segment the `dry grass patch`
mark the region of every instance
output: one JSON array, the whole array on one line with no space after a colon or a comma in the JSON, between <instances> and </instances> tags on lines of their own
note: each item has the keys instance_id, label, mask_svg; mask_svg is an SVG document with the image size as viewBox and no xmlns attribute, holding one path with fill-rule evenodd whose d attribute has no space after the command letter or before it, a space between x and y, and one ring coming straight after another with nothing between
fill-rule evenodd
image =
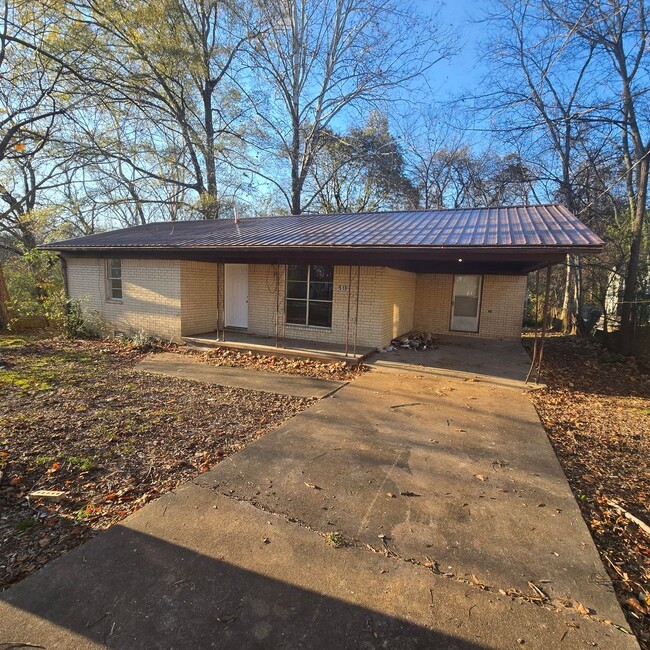
<instances>
[{"instance_id":1,"label":"dry grass patch","mask_svg":"<svg viewBox=\"0 0 650 650\"><path fill-rule=\"evenodd\" d=\"M133 369L143 353L127 344L111 341L27 340L0 335L0 588L18 581L53 558L83 542L97 531L116 523L151 500L194 477L300 411L314 401L259 392L214 386L137 372ZM29 492L45 489L63 491L66 495L59 503L29 500Z\"/></svg>"}]
</instances>

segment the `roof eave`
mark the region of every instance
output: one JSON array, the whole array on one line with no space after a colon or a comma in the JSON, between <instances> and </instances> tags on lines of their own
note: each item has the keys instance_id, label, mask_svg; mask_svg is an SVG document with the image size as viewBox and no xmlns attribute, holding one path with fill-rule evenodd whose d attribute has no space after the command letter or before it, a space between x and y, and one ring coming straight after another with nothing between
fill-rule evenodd
<instances>
[{"instance_id":1,"label":"roof eave","mask_svg":"<svg viewBox=\"0 0 650 650\"><path fill-rule=\"evenodd\" d=\"M600 244L568 245L498 245L486 246L482 245L404 246L389 245L373 246L334 245L324 246L217 246L207 245L173 246L137 245L87 246L62 246L55 244L41 245L39 249L64 253L69 252L97 253L108 252L112 253L121 252L171 253L187 253L195 251L211 252L217 254L272 252L299 253L310 251L321 253L344 251L345 252L398 252L402 253L417 252L452 252L456 254L460 252L472 252L503 253L509 251L537 253L551 252L556 253L581 253L596 254L602 252L605 242Z\"/></svg>"}]
</instances>

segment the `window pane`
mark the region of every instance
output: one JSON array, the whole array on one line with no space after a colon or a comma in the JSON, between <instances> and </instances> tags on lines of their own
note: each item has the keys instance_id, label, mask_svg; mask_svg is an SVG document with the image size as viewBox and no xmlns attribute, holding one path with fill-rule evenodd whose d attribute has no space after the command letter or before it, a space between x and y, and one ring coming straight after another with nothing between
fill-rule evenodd
<instances>
[{"instance_id":1,"label":"window pane","mask_svg":"<svg viewBox=\"0 0 650 650\"><path fill-rule=\"evenodd\" d=\"M327 327L331 327L332 304L329 302L310 302L309 307L309 325L314 326Z\"/></svg>"},{"instance_id":2,"label":"window pane","mask_svg":"<svg viewBox=\"0 0 650 650\"><path fill-rule=\"evenodd\" d=\"M333 282L333 266L319 265L312 265L311 268L310 280L313 282Z\"/></svg>"},{"instance_id":3,"label":"window pane","mask_svg":"<svg viewBox=\"0 0 650 650\"><path fill-rule=\"evenodd\" d=\"M287 297L295 299L307 299L307 282L301 282L289 281L287 284Z\"/></svg>"},{"instance_id":4,"label":"window pane","mask_svg":"<svg viewBox=\"0 0 650 650\"><path fill-rule=\"evenodd\" d=\"M111 298L116 299L122 299L122 291L121 286L118 288L112 288L111 291Z\"/></svg>"},{"instance_id":5,"label":"window pane","mask_svg":"<svg viewBox=\"0 0 650 650\"><path fill-rule=\"evenodd\" d=\"M311 282L310 287L309 296L310 300L321 300L332 301L332 284L323 282Z\"/></svg>"},{"instance_id":6,"label":"window pane","mask_svg":"<svg viewBox=\"0 0 650 650\"><path fill-rule=\"evenodd\" d=\"M109 271L109 278L121 278L121 259L113 259L109 261L108 269Z\"/></svg>"},{"instance_id":7,"label":"window pane","mask_svg":"<svg viewBox=\"0 0 650 650\"><path fill-rule=\"evenodd\" d=\"M294 300L288 299L286 302L286 323L295 324L306 325L306 312L307 302L304 300Z\"/></svg>"},{"instance_id":8,"label":"window pane","mask_svg":"<svg viewBox=\"0 0 650 650\"><path fill-rule=\"evenodd\" d=\"M288 280L293 281L302 281L307 282L308 268L309 267L301 265L288 265Z\"/></svg>"},{"instance_id":9,"label":"window pane","mask_svg":"<svg viewBox=\"0 0 650 650\"><path fill-rule=\"evenodd\" d=\"M110 285L112 290L119 289L121 292L122 286L122 281L119 279L111 279L110 281Z\"/></svg>"},{"instance_id":10,"label":"window pane","mask_svg":"<svg viewBox=\"0 0 650 650\"><path fill-rule=\"evenodd\" d=\"M456 295L454 303L454 316L465 317L476 317L478 314L478 305L479 301L477 297L457 296Z\"/></svg>"}]
</instances>

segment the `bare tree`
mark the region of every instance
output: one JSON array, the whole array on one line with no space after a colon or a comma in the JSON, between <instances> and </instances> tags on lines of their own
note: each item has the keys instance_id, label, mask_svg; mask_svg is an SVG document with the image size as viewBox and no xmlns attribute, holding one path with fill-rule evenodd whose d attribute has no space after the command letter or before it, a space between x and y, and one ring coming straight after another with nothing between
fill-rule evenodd
<instances>
[{"instance_id":1,"label":"bare tree","mask_svg":"<svg viewBox=\"0 0 650 650\"><path fill-rule=\"evenodd\" d=\"M36 210L39 196L59 185L61 168L72 158L59 150L55 155L51 150L60 120L72 106L71 101L63 91L65 87L70 90L67 79L69 72L68 67L47 54L47 45L56 26L49 23L47 17L34 10L31 3L5 0L2 4L0 19L0 247L17 253L36 246L38 234ZM51 156L46 164L46 153Z\"/></svg>"},{"instance_id":2,"label":"bare tree","mask_svg":"<svg viewBox=\"0 0 650 650\"><path fill-rule=\"evenodd\" d=\"M412 7L389 0L262 0L258 3L260 31L250 51L251 69L258 80L253 95L259 126L255 144L258 156L255 171L265 182L274 184L284 197L292 214L300 214L311 207L316 195L303 197L305 183L320 146L322 133L334 122L370 109L389 98L393 92L417 78L451 49L433 20L417 15ZM281 169L282 160L289 164L289 186ZM279 165L278 175L267 171L273 165Z\"/></svg>"},{"instance_id":3,"label":"bare tree","mask_svg":"<svg viewBox=\"0 0 650 650\"><path fill-rule=\"evenodd\" d=\"M553 2L545 0L545 7L554 20L567 30L567 38L574 35L591 50L600 52L609 63L608 76L613 72L619 83L619 96L615 102L606 100L605 106L611 108L609 121L620 128L621 137L620 146L624 160L626 185L630 215L630 244L621 314L620 349L627 354L632 349L636 319L637 290L644 235L644 227L648 198L648 184L650 169L650 123L648 119L650 84L650 54L648 50L649 27L644 0L568 0Z\"/></svg>"},{"instance_id":4,"label":"bare tree","mask_svg":"<svg viewBox=\"0 0 650 650\"><path fill-rule=\"evenodd\" d=\"M577 212L575 178L575 172L585 157L585 146L593 127L593 82L592 67L595 46L583 47L568 35L557 30L538 0L500 0L498 8L490 17L490 22L498 30L490 48L492 71L489 77L489 93L482 97L493 112L492 127L510 146L513 138L526 153L528 166L536 170L538 184L545 185L547 196L561 200L573 212ZM581 299L578 259L567 255L562 310L564 331L575 332Z\"/></svg>"}]
</instances>

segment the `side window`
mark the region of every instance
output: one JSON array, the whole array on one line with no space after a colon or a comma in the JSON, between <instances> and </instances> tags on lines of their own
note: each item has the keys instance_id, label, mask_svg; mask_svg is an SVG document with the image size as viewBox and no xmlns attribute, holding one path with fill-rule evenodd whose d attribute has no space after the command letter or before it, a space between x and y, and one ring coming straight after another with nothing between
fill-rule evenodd
<instances>
[{"instance_id":1,"label":"side window","mask_svg":"<svg viewBox=\"0 0 650 650\"><path fill-rule=\"evenodd\" d=\"M122 280L121 259L111 259L107 261L106 271L107 269L107 299L112 300L121 300L123 295L122 292Z\"/></svg>"}]
</instances>

